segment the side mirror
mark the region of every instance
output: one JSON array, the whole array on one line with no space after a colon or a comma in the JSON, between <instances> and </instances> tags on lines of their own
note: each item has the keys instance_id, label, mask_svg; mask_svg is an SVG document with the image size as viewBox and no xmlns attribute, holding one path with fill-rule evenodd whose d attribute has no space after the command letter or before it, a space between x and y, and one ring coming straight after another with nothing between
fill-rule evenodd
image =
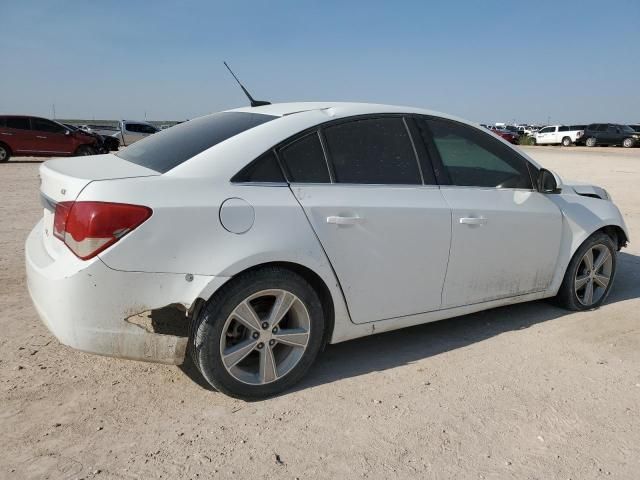
<instances>
[{"instance_id":1,"label":"side mirror","mask_svg":"<svg viewBox=\"0 0 640 480\"><path fill-rule=\"evenodd\" d=\"M561 192L560 182L558 177L554 173L549 170L542 168L538 174L537 184L537 188L540 193L551 194L557 194Z\"/></svg>"}]
</instances>

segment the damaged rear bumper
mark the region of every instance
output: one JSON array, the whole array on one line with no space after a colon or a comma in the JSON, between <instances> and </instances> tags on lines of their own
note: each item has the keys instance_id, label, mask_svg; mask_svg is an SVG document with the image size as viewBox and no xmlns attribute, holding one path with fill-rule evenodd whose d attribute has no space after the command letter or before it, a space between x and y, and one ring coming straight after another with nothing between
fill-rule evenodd
<instances>
[{"instance_id":1,"label":"damaged rear bumper","mask_svg":"<svg viewBox=\"0 0 640 480\"><path fill-rule=\"evenodd\" d=\"M42 221L29 234L25 248L28 289L39 316L47 327L61 343L86 352L122 358L178 365L184 361L187 343L187 317L185 313L206 287L224 279L211 276L163 273L126 272L110 269L98 258L83 262L68 252L61 258L54 259L49 255L42 241ZM169 323L171 328L161 328Z\"/></svg>"}]
</instances>

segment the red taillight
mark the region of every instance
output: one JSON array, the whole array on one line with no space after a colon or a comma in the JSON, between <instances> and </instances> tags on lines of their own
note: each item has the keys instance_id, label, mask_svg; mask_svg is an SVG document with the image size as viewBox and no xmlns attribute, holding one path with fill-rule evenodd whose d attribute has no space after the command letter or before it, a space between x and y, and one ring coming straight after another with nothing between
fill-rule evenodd
<instances>
[{"instance_id":1,"label":"red taillight","mask_svg":"<svg viewBox=\"0 0 640 480\"><path fill-rule=\"evenodd\" d=\"M125 235L136 228L151 216L152 211L149 207L135 205L103 202L62 202L57 204L54 219L54 235L63 241L76 256L84 260L91 258L115 243Z\"/></svg>"}]
</instances>

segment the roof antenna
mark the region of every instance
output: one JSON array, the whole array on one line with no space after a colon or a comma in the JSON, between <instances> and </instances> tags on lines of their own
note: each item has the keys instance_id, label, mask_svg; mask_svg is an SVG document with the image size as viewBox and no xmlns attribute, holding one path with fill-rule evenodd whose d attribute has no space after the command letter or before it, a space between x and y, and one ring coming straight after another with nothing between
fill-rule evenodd
<instances>
[{"instance_id":1,"label":"roof antenna","mask_svg":"<svg viewBox=\"0 0 640 480\"><path fill-rule=\"evenodd\" d=\"M271 103L267 101L255 100L253 98L247 90L242 84L234 73L224 60L224 64L236 81L244 93L248 98L250 102L251 107L255 107L267 105L270 105Z\"/></svg>"}]
</instances>

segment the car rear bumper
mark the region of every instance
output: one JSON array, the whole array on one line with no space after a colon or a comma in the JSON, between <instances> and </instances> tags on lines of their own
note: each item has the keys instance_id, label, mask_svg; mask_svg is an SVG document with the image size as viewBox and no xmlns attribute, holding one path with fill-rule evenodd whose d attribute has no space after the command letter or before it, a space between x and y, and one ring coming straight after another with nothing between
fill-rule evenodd
<instances>
[{"instance_id":1,"label":"car rear bumper","mask_svg":"<svg viewBox=\"0 0 640 480\"><path fill-rule=\"evenodd\" d=\"M70 253L54 260L48 253L43 242L42 221L37 224L28 237L25 245L26 267L28 289L36 309L43 322L61 343L86 352L116 357L178 365L184 361L188 337L156 333L130 320L138 314L177 304L188 308L215 278L211 276L161 273L125 272L111 269L98 258L81 262ZM177 321L189 322L184 313Z\"/></svg>"}]
</instances>

